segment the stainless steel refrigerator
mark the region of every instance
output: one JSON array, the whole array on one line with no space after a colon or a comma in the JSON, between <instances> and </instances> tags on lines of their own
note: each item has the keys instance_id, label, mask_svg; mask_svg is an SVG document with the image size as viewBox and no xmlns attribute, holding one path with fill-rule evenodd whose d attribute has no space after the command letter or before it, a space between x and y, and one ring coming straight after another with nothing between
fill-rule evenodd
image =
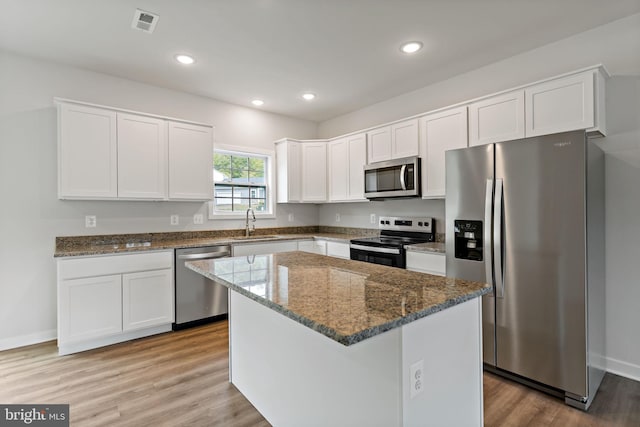
<instances>
[{"instance_id":1,"label":"stainless steel refrigerator","mask_svg":"<svg viewBox=\"0 0 640 427\"><path fill-rule=\"evenodd\" d=\"M491 283L495 292L482 298L484 368L564 398L567 404L585 409L590 405L604 374L604 290L605 274L604 251L604 157L602 151L588 139L583 130L447 151L446 156L446 266L447 276Z\"/></svg>"}]
</instances>

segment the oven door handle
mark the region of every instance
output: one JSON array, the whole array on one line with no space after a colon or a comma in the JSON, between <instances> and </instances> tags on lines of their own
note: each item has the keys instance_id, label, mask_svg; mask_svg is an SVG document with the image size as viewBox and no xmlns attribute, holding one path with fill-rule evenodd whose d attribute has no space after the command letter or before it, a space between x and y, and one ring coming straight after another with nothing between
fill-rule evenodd
<instances>
[{"instance_id":1,"label":"oven door handle","mask_svg":"<svg viewBox=\"0 0 640 427\"><path fill-rule=\"evenodd\" d=\"M383 253L392 254L396 254L396 255L401 253L400 249L394 248L386 248L380 247L370 246L355 244L350 244L350 248L353 249L366 251L371 252Z\"/></svg>"}]
</instances>

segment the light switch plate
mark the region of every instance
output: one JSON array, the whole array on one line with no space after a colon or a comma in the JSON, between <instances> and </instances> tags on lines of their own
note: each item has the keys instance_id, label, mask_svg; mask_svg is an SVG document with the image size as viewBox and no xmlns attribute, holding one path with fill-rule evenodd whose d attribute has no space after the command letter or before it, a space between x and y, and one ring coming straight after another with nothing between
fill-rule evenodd
<instances>
[{"instance_id":1,"label":"light switch plate","mask_svg":"<svg viewBox=\"0 0 640 427\"><path fill-rule=\"evenodd\" d=\"M371 215L370 213L370 222L371 224L375 224L376 222L376 214L372 213Z\"/></svg>"},{"instance_id":2,"label":"light switch plate","mask_svg":"<svg viewBox=\"0 0 640 427\"><path fill-rule=\"evenodd\" d=\"M336 213L335 216L335 222L340 222L341 218L341 217L339 213Z\"/></svg>"}]
</instances>

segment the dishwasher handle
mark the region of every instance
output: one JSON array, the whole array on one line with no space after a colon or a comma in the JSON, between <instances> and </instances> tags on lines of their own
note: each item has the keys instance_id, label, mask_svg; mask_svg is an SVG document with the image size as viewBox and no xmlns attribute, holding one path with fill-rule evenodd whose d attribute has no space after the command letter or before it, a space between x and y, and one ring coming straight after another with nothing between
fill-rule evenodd
<instances>
[{"instance_id":1,"label":"dishwasher handle","mask_svg":"<svg viewBox=\"0 0 640 427\"><path fill-rule=\"evenodd\" d=\"M201 260L221 258L230 256L230 250L223 250L225 251L213 252L209 253L195 254L179 255L177 258L180 260Z\"/></svg>"}]
</instances>

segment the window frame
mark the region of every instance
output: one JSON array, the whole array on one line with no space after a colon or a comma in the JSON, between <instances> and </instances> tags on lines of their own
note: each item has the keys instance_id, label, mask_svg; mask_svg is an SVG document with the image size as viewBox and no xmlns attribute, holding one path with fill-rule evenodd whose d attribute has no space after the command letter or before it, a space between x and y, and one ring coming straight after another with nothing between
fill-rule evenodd
<instances>
[{"instance_id":1,"label":"window frame","mask_svg":"<svg viewBox=\"0 0 640 427\"><path fill-rule=\"evenodd\" d=\"M276 218L275 187L275 151L254 147L237 146L218 144L214 144L214 154L219 151L222 154L235 154L240 156L259 157L264 157L266 168L265 175L266 197L266 212L255 212L256 218ZM237 219L245 217L247 211L227 212L215 212L215 181L212 186L213 190L209 204L209 219ZM212 173L214 169L214 159L212 156ZM212 174L211 179L214 179Z\"/></svg>"}]
</instances>

